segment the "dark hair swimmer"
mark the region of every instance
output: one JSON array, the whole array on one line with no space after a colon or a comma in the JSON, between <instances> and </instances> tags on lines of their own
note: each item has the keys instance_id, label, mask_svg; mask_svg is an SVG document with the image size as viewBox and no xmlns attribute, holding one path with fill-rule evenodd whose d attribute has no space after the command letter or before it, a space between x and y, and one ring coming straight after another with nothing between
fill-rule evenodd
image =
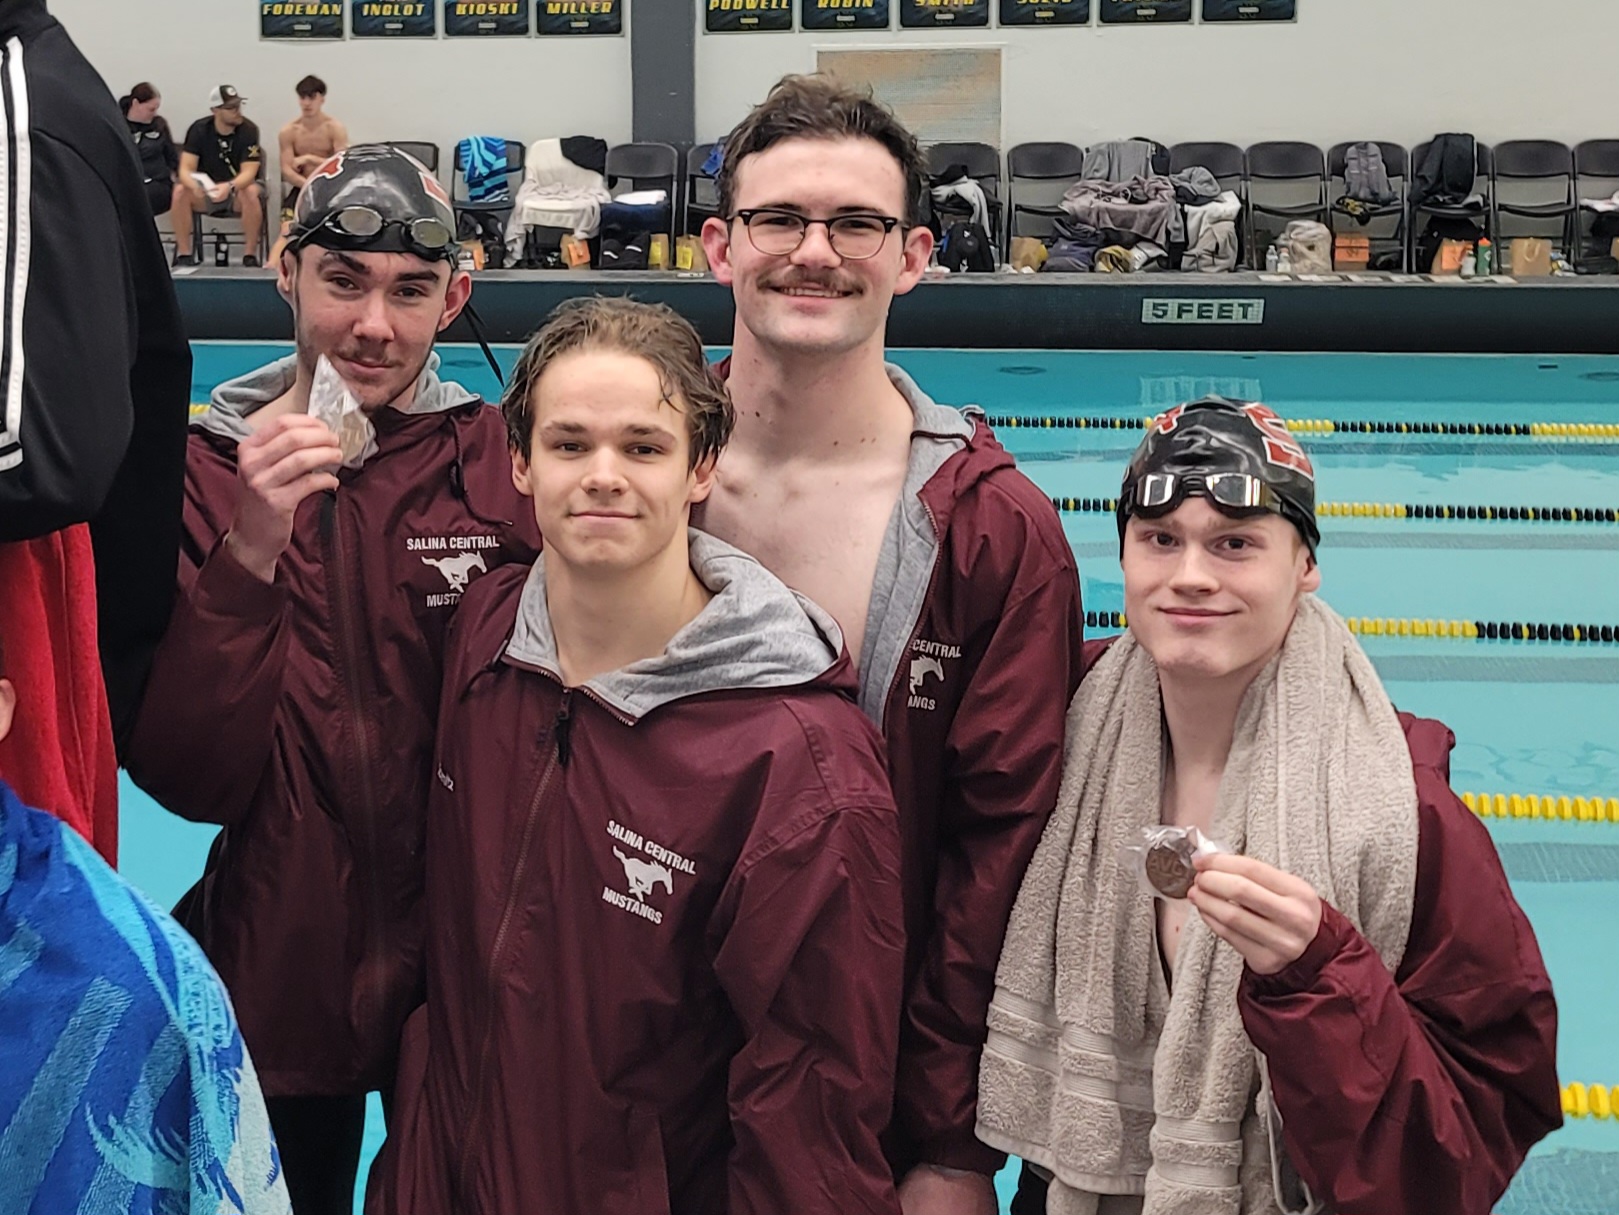
<instances>
[{"instance_id":1,"label":"dark hair swimmer","mask_svg":"<svg viewBox=\"0 0 1619 1215\"><path fill-rule=\"evenodd\" d=\"M1281 515L1297 528L1314 558L1321 537L1315 520L1315 476L1310 460L1279 416L1262 404L1211 396L1170 409L1154 419L1125 471L1116 513L1122 549L1128 519L1133 515L1154 519L1177 509L1188 496L1202 496L1223 513L1236 518L1267 511Z\"/></svg>"}]
</instances>

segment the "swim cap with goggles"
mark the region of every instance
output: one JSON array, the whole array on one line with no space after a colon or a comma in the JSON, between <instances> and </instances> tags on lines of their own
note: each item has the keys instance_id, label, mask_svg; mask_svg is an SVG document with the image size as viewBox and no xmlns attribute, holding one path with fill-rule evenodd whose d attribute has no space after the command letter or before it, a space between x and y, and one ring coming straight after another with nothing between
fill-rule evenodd
<instances>
[{"instance_id":1,"label":"swim cap with goggles","mask_svg":"<svg viewBox=\"0 0 1619 1215\"><path fill-rule=\"evenodd\" d=\"M363 144L346 148L312 171L299 194L287 248L294 253L308 244L341 251L411 253L427 261L444 260L454 265L459 255L454 212L447 192L434 176L415 158L387 144Z\"/></svg>"},{"instance_id":2,"label":"swim cap with goggles","mask_svg":"<svg viewBox=\"0 0 1619 1215\"><path fill-rule=\"evenodd\" d=\"M1211 396L1168 410L1154 419L1125 471L1116 513L1121 550L1129 517L1157 518L1174 511L1190 496L1202 496L1224 515L1241 518L1269 512L1280 515L1297 528L1313 556L1321 539L1315 519L1314 467L1281 418L1263 405Z\"/></svg>"}]
</instances>

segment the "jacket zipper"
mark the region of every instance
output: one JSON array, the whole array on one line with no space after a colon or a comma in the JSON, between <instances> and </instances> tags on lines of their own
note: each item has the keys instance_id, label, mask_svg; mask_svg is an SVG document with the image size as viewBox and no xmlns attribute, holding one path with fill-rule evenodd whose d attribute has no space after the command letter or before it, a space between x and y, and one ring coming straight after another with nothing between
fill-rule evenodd
<instances>
[{"instance_id":1,"label":"jacket zipper","mask_svg":"<svg viewBox=\"0 0 1619 1215\"><path fill-rule=\"evenodd\" d=\"M541 807L558 768L566 766L570 755L571 705L573 689L564 687L553 727L555 741L529 804L507 896L491 947L487 974L488 996L486 1029L469 1095L461 1156L456 1177L456 1186L464 1203L475 1207L468 1192L468 1164L480 1130L483 1091L487 1082L495 1035L494 1022L500 984L499 976L503 950L522 887Z\"/></svg>"},{"instance_id":2,"label":"jacket zipper","mask_svg":"<svg viewBox=\"0 0 1619 1215\"><path fill-rule=\"evenodd\" d=\"M942 555L942 536L932 509L927 502L919 497L918 499L924 510L939 546L935 554L924 591L923 608L919 613L897 664L882 705L882 720L878 726L886 741L888 733L886 723L890 705L906 667L906 658L920 635L923 617L926 611L927 592L931 590Z\"/></svg>"},{"instance_id":3,"label":"jacket zipper","mask_svg":"<svg viewBox=\"0 0 1619 1215\"><path fill-rule=\"evenodd\" d=\"M356 997L361 1007L380 1008L381 999L376 980L379 965L386 965L391 941L378 846L378 814L373 772L373 749L360 676L361 641L355 625L354 584L359 576L350 566L338 494L328 496L324 509L333 559L329 566L333 608L338 628L337 656L341 665L346 695L345 707L355 742L355 778L359 791L354 815L344 814L344 827L356 831L360 846L354 850L355 870L360 874L370 919L359 970L363 980Z\"/></svg>"}]
</instances>

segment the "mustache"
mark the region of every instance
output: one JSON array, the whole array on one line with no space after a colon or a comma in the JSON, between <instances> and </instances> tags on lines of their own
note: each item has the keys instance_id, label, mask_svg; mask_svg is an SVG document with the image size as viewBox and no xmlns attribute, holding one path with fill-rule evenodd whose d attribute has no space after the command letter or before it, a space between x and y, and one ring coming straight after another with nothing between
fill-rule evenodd
<instances>
[{"instance_id":1,"label":"mustache","mask_svg":"<svg viewBox=\"0 0 1619 1215\"><path fill-rule=\"evenodd\" d=\"M763 281L765 286L777 290L801 288L810 288L853 293L858 291L858 283L852 277L834 270L810 271L794 267L778 273L766 275Z\"/></svg>"}]
</instances>

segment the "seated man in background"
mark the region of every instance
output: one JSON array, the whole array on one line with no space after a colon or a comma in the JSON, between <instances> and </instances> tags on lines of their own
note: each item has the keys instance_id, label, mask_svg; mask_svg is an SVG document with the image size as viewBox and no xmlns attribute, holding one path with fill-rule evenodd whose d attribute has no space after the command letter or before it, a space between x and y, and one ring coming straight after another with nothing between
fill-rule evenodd
<instances>
[{"instance_id":1,"label":"seated man in background","mask_svg":"<svg viewBox=\"0 0 1619 1215\"><path fill-rule=\"evenodd\" d=\"M196 121L188 130L180 158L179 181L185 188L174 209L175 266L197 264L198 258L193 246L193 212L218 217L233 214L241 216L244 239L243 267L260 266L258 253L264 225L264 188L259 179L263 156L258 127L241 113L245 100L232 85L219 85L210 93L210 116ZM199 172L208 180L199 180Z\"/></svg>"},{"instance_id":2,"label":"seated man in background","mask_svg":"<svg viewBox=\"0 0 1619 1215\"><path fill-rule=\"evenodd\" d=\"M903 949L899 824L876 732L853 700L857 682L837 623L744 554L689 527L690 508L708 494L734 415L726 392L710 375L697 331L665 307L597 298L562 306L526 348L504 397L514 477L546 542L535 565L494 570L469 591L451 629L427 838L427 1004L405 1028L396 1114L367 1208L388 1215L697 1215L899 1215L895 1187L878 1141L890 1111L900 1011Z\"/></svg>"},{"instance_id":3,"label":"seated man in background","mask_svg":"<svg viewBox=\"0 0 1619 1215\"><path fill-rule=\"evenodd\" d=\"M54 816L28 807L0 780L0 1059L0 1209L11 1215L57 1215L73 1211L165 1215L176 1211L287 1215L289 1204L259 1086L223 987L191 937L114 873L83 839ZM8 735L17 703L0 637L0 741Z\"/></svg>"},{"instance_id":4,"label":"seated man in background","mask_svg":"<svg viewBox=\"0 0 1619 1215\"><path fill-rule=\"evenodd\" d=\"M280 177L286 188L283 199L283 232L291 222L299 191L304 187L311 172L349 144L348 133L340 121L324 112L327 85L318 77L309 74L297 83L296 92L299 100L300 116L284 125L279 134L279 161Z\"/></svg>"},{"instance_id":5,"label":"seated man in background","mask_svg":"<svg viewBox=\"0 0 1619 1215\"><path fill-rule=\"evenodd\" d=\"M1209 397L1157 417L1126 471L1118 507L1128 633L1086 646L1087 670L1070 712L1062 795L1018 896L999 970L980 1082L979 1135L1029 1162L1016 1210L1084 1215L1234 1215L1331 1210L1344 1215L1482 1215L1492 1209L1533 1144L1561 1124L1554 995L1531 927L1513 897L1488 832L1448 787L1452 734L1439 722L1397 713L1370 662L1341 619L1318 600L1314 468L1281 420L1262 406ZM1193 829L1231 851L1193 854L1191 839L1148 838L1163 828ZM1121 864L1121 848L1141 849L1136 873Z\"/></svg>"}]
</instances>

